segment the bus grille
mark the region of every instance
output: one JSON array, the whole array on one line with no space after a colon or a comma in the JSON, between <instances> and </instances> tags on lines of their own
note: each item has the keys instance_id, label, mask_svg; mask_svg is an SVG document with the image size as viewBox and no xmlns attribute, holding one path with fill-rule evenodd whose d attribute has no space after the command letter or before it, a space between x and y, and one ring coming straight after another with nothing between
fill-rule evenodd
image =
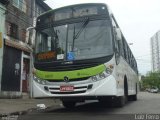
<instances>
[{"instance_id":1,"label":"bus grille","mask_svg":"<svg viewBox=\"0 0 160 120\"><path fill-rule=\"evenodd\" d=\"M55 87L57 86L53 87L50 87L48 88L50 93L53 94L74 94L85 93L87 90L92 89L93 84L89 84L91 85L80 86L76 86L74 87L74 91L60 91L60 87Z\"/></svg>"}]
</instances>

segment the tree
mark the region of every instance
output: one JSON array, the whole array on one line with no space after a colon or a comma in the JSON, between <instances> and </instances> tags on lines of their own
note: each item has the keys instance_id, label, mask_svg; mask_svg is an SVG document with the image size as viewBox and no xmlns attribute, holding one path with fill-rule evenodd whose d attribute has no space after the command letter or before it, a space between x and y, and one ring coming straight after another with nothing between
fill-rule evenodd
<instances>
[{"instance_id":1,"label":"tree","mask_svg":"<svg viewBox=\"0 0 160 120\"><path fill-rule=\"evenodd\" d=\"M160 90L160 71L156 71L158 72L151 72L147 73L147 75L146 76L142 78L142 85L144 89L149 88L154 88L152 87L157 88L159 88Z\"/></svg>"}]
</instances>

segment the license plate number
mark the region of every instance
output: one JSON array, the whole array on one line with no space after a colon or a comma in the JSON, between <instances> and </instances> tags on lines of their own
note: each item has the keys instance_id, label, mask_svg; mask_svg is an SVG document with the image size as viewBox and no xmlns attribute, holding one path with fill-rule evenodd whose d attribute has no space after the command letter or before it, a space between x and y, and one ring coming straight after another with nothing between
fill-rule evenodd
<instances>
[{"instance_id":1,"label":"license plate number","mask_svg":"<svg viewBox=\"0 0 160 120\"><path fill-rule=\"evenodd\" d=\"M74 91L74 87L72 86L60 86L60 91Z\"/></svg>"}]
</instances>

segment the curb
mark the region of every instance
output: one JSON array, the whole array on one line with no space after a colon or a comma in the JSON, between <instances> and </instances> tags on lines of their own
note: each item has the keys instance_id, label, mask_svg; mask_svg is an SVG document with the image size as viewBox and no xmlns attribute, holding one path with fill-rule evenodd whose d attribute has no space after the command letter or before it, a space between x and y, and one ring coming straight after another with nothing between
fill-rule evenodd
<instances>
[{"instance_id":1,"label":"curb","mask_svg":"<svg viewBox=\"0 0 160 120\"><path fill-rule=\"evenodd\" d=\"M5 114L4 112L4 114L0 114L0 118L4 117L13 116L19 115L17 116L22 115L24 115L35 110L38 110L35 108L31 108L31 109L20 111L18 111L10 113Z\"/></svg>"},{"instance_id":2,"label":"curb","mask_svg":"<svg viewBox=\"0 0 160 120\"><path fill-rule=\"evenodd\" d=\"M34 111L46 111L50 110L53 106L49 106L51 107L47 107L46 109L43 109L31 108L27 110L19 111L14 112L5 114L6 113L1 114L0 112L0 119L4 117L16 116L25 115ZM54 108L57 107L58 109L59 105L55 105Z\"/></svg>"}]
</instances>

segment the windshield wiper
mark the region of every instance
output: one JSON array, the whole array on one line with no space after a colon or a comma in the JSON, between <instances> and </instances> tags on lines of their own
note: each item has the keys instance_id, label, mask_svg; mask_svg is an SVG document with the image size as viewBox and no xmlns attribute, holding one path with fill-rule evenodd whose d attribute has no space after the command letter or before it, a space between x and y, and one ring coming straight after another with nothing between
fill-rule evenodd
<instances>
[{"instance_id":1,"label":"windshield wiper","mask_svg":"<svg viewBox=\"0 0 160 120\"><path fill-rule=\"evenodd\" d=\"M52 31L51 36L53 37L51 38L52 40L51 40L52 43L51 45L52 46L52 50L54 50L54 51L57 49L57 41L59 41L58 33L59 31L58 30L54 30L54 28L52 26L51 31ZM53 46L52 45L53 45Z\"/></svg>"},{"instance_id":2,"label":"windshield wiper","mask_svg":"<svg viewBox=\"0 0 160 120\"><path fill-rule=\"evenodd\" d=\"M79 37L82 32L86 27L89 22L89 18L87 18L89 17L85 18L83 23L81 24L83 24L81 28L77 33L75 36L75 24L74 26L73 37L73 41L72 50L73 52L74 48L75 40Z\"/></svg>"}]
</instances>

